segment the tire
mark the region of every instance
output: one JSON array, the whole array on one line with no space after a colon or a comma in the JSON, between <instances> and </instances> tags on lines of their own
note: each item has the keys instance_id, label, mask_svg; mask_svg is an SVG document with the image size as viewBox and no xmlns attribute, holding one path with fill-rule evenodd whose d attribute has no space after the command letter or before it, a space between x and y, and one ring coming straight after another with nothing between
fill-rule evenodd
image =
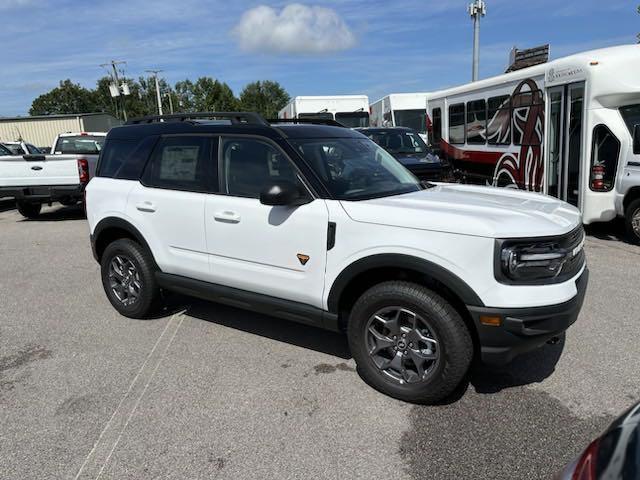
<instances>
[{"instance_id":1,"label":"tire","mask_svg":"<svg viewBox=\"0 0 640 480\"><path fill-rule=\"evenodd\" d=\"M130 239L119 239L109 244L102 255L101 266L101 275L103 287L110 302L121 315L131 318L147 318L156 309L160 293L155 276L155 264L149 252L138 243Z\"/></svg>"},{"instance_id":2,"label":"tire","mask_svg":"<svg viewBox=\"0 0 640 480\"><path fill-rule=\"evenodd\" d=\"M41 203L37 203L22 201L18 201L17 206L18 212L25 217L31 219L37 218L41 211L42 205Z\"/></svg>"},{"instance_id":3,"label":"tire","mask_svg":"<svg viewBox=\"0 0 640 480\"><path fill-rule=\"evenodd\" d=\"M629 241L635 244L640 244L640 199L636 199L629 204L626 210L625 218L625 222L627 234L629 238Z\"/></svg>"},{"instance_id":4,"label":"tire","mask_svg":"<svg viewBox=\"0 0 640 480\"><path fill-rule=\"evenodd\" d=\"M400 281L391 281L376 285L367 291L356 301L349 318L348 329L349 344L360 375L372 387L394 398L414 403L427 404L439 403L453 393L467 375L474 353L471 336L464 322L456 310L438 294L418 284ZM399 307L404 310L399 314L400 324L410 325L412 321L427 328L408 331L405 338L397 335L402 344L392 336L392 329L387 329L378 319L392 319L396 317L394 310ZM388 365L391 360L396 361L403 345L405 349L401 356L406 372L399 378L398 371L392 368L382 369L380 363ZM376 347L389 344L374 356L369 353ZM434 360L414 363L414 359L434 356ZM370 328L374 329L383 340L374 340ZM422 363L423 372L421 377L417 363ZM419 338L418 343L408 343L412 339ZM423 337L416 337L418 330ZM392 346L388 340L395 342Z\"/></svg>"}]
</instances>

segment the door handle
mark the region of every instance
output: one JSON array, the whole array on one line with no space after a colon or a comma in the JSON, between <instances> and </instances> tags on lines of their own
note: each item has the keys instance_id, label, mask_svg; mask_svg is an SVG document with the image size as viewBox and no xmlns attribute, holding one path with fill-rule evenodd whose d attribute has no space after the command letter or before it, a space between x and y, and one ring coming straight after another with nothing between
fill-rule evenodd
<instances>
[{"instance_id":1,"label":"door handle","mask_svg":"<svg viewBox=\"0 0 640 480\"><path fill-rule=\"evenodd\" d=\"M156 207L154 203L147 201L143 201L145 202L140 202L136 204L136 209L143 212L147 212L152 213L156 211Z\"/></svg>"},{"instance_id":2,"label":"door handle","mask_svg":"<svg viewBox=\"0 0 640 480\"><path fill-rule=\"evenodd\" d=\"M226 223L231 223L235 224L240 222L241 217L234 212L230 211L222 211L214 213L214 219L219 222Z\"/></svg>"}]
</instances>

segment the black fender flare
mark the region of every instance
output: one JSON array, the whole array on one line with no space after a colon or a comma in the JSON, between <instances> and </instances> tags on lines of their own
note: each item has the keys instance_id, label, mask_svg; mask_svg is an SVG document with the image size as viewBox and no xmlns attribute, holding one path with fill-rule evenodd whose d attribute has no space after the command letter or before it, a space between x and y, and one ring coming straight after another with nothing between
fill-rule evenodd
<instances>
[{"instance_id":1,"label":"black fender flare","mask_svg":"<svg viewBox=\"0 0 640 480\"><path fill-rule=\"evenodd\" d=\"M472 288L456 275L445 268L430 261L421 258L403 254L377 254L357 260L344 269L332 284L327 302L329 312L338 313L340 297L352 280L362 273L379 268L396 268L416 271L432 278L445 286L461 299L468 306L484 307L484 304Z\"/></svg>"},{"instance_id":2,"label":"black fender flare","mask_svg":"<svg viewBox=\"0 0 640 480\"><path fill-rule=\"evenodd\" d=\"M101 262L96 247L103 232L108 229L115 228L125 231L135 238L151 255L153 259L153 253L144 237L136 227L126 220L119 217L106 217L100 220L94 229L91 239L92 248L96 261Z\"/></svg>"}]
</instances>

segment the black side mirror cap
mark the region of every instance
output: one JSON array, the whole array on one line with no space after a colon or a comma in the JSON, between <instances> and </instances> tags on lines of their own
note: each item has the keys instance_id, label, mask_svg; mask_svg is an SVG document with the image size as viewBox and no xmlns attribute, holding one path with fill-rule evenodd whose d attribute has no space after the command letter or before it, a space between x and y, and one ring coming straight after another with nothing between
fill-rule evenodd
<instances>
[{"instance_id":1,"label":"black side mirror cap","mask_svg":"<svg viewBox=\"0 0 640 480\"><path fill-rule=\"evenodd\" d=\"M294 206L308 203L308 198L303 194L298 186L293 183L286 181L280 181L267 186L260 194L260 202L265 205L272 206Z\"/></svg>"},{"instance_id":2,"label":"black side mirror cap","mask_svg":"<svg viewBox=\"0 0 640 480\"><path fill-rule=\"evenodd\" d=\"M633 135L633 153L636 154L640 154L640 124L636 124L635 126L634 124Z\"/></svg>"}]
</instances>

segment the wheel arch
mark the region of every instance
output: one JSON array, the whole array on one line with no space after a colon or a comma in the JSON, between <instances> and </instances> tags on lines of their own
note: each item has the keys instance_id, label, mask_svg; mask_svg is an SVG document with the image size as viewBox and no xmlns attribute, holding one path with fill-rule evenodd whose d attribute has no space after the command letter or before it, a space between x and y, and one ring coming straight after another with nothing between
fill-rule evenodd
<instances>
[{"instance_id":1,"label":"wheel arch","mask_svg":"<svg viewBox=\"0 0 640 480\"><path fill-rule=\"evenodd\" d=\"M624 213L626 214L627 209L630 204L635 200L640 199L640 186L635 186L630 189L629 190L626 194L623 201L623 205Z\"/></svg>"},{"instance_id":2,"label":"wheel arch","mask_svg":"<svg viewBox=\"0 0 640 480\"><path fill-rule=\"evenodd\" d=\"M137 242L145 248L151 256L154 262L154 266L157 267L152 251L144 237L136 227L126 220L118 217L106 217L97 224L92 235L92 244L96 260L100 262L105 249L111 243L116 240L123 238L129 238Z\"/></svg>"}]
</instances>

